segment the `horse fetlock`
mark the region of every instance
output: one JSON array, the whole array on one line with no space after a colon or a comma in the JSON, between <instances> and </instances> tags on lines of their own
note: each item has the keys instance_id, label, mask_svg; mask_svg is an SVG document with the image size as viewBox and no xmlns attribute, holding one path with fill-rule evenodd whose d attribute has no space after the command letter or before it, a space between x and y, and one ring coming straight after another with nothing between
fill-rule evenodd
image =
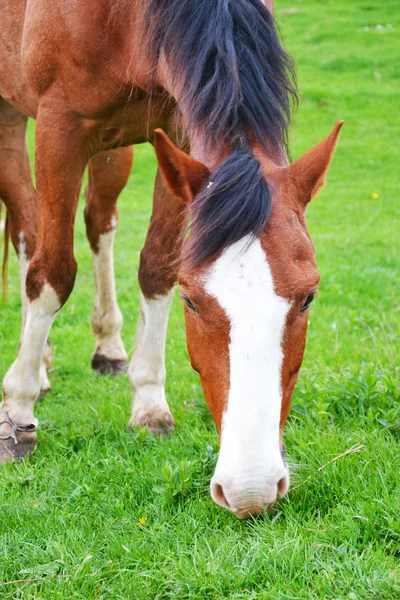
<instances>
[{"instance_id":1,"label":"horse fetlock","mask_svg":"<svg viewBox=\"0 0 400 600\"><path fill-rule=\"evenodd\" d=\"M93 332L96 338L96 345L92 360L92 367L102 374L106 374L112 371L114 373L127 370L128 358L125 348L120 335L123 319L121 311L117 307L112 310L105 312L95 307L92 317L92 326Z\"/></svg>"},{"instance_id":2,"label":"horse fetlock","mask_svg":"<svg viewBox=\"0 0 400 600\"><path fill-rule=\"evenodd\" d=\"M103 355L113 360L122 360L127 362L128 357L123 343L121 338L119 334L115 334L111 336L102 336L97 339L94 355L98 354Z\"/></svg>"},{"instance_id":3,"label":"horse fetlock","mask_svg":"<svg viewBox=\"0 0 400 600\"><path fill-rule=\"evenodd\" d=\"M94 335L102 337L109 337L119 333L122 327L123 321L123 316L118 307L114 307L110 310L106 311L96 307L93 312L92 317L92 328Z\"/></svg>"},{"instance_id":4,"label":"horse fetlock","mask_svg":"<svg viewBox=\"0 0 400 600\"><path fill-rule=\"evenodd\" d=\"M30 405L33 405L40 392L40 378L39 373L25 371L21 369L17 359L6 374L3 380L3 401L7 406L20 405L21 409L26 408L29 415Z\"/></svg>"},{"instance_id":5,"label":"horse fetlock","mask_svg":"<svg viewBox=\"0 0 400 600\"><path fill-rule=\"evenodd\" d=\"M157 361L158 364L152 364L151 367L148 363L141 360L135 360L135 356L134 356L129 366L128 375L132 389L136 394L143 393L144 390L162 390L165 399L164 389L166 378L166 371L164 366L161 361Z\"/></svg>"}]
</instances>

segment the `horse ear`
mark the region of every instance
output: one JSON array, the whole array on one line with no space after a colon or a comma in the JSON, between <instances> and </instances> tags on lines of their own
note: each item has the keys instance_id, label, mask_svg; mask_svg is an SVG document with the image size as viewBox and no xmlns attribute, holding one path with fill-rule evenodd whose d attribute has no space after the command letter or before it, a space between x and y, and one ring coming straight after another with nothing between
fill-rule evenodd
<instances>
[{"instance_id":1,"label":"horse ear","mask_svg":"<svg viewBox=\"0 0 400 600\"><path fill-rule=\"evenodd\" d=\"M187 203L190 203L204 185L210 174L208 168L202 163L194 159L176 147L162 129L156 129L154 133L154 145L160 171L169 190L173 195L181 199Z\"/></svg>"},{"instance_id":2,"label":"horse ear","mask_svg":"<svg viewBox=\"0 0 400 600\"><path fill-rule=\"evenodd\" d=\"M301 203L307 204L316 194L325 182L325 176L327 171L336 146L343 121L338 121L330 135L304 154L288 167L288 172L289 178L295 185L300 196Z\"/></svg>"}]
</instances>

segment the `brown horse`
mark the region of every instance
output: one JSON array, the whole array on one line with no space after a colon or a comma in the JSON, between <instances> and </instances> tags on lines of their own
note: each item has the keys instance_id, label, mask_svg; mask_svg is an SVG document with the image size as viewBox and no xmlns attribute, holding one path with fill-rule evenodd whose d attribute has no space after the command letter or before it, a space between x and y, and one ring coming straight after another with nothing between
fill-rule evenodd
<instances>
[{"instance_id":1,"label":"brown horse","mask_svg":"<svg viewBox=\"0 0 400 600\"><path fill-rule=\"evenodd\" d=\"M305 220L305 208L322 184L338 138L340 121L329 136L290 166L286 161L285 144L293 86L291 61L280 45L271 14L262 0L81 0L66 3L61 0L2 0L0 95L16 121L36 117L36 170L38 217L37 245L32 258L27 249L26 318L18 357L4 378L0 413L3 461L30 452L36 442L35 401L40 391L40 365L51 324L73 288L77 268L72 249L74 221L83 172L89 160L109 150L149 140L155 145L159 168L155 186L153 215L140 263L141 313L136 348L128 373L133 390L131 425L145 425L156 432L175 425L165 398L164 348L168 314L174 282L179 282L184 302L188 349L193 367L199 372L204 393L220 434L221 450L210 488L215 501L239 516L255 515L288 490L289 476L283 450L282 434L304 350L309 307L320 281ZM106 197L86 219L95 257L95 272L102 283L97 290L98 301L114 307L111 249L116 222L114 206L110 211ZM189 149L190 156L177 148L160 128ZM25 233L17 236L26 247L31 243ZM14 179L20 176L22 166L15 166ZM8 160L14 148L1 154ZM99 331L103 326L99 308ZM185 236L190 218L190 235ZM102 334L109 335L107 323Z\"/></svg>"}]
</instances>

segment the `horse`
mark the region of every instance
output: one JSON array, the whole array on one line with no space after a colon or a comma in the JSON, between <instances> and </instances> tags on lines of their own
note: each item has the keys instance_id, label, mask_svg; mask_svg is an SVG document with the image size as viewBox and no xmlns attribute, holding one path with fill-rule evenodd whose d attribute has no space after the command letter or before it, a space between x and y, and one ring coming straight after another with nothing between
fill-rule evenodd
<instances>
[{"instance_id":1,"label":"horse","mask_svg":"<svg viewBox=\"0 0 400 600\"><path fill-rule=\"evenodd\" d=\"M175 426L165 395L165 342L168 314L176 281L183 301L188 352L192 366L198 372L206 400L219 433L220 451L210 487L213 500L240 518L258 514L289 490L289 473L284 450L283 431L304 352L309 308L320 280L305 218L306 207L322 185L340 133L341 120L326 138L291 164L287 158L287 132L296 89L293 62L280 43L270 4L259 0L72 0L2 0L0 94L9 109L36 118L36 190L38 214L36 246L26 266L26 316L18 356L4 377L0 415L3 462L31 453L37 441L38 422L33 411L40 389L40 365L51 325L73 289L77 266L73 252L74 221L83 173L88 162L102 153L148 141L154 145L158 166L154 190L153 211L139 266L140 313L135 350L128 371L133 397L130 426L146 426L155 433L164 433ZM112 296L111 248L116 225L115 214L104 201L87 221L102 232L95 243L95 272L107 271L98 297ZM104 337L112 329L104 325Z\"/></svg>"}]
</instances>

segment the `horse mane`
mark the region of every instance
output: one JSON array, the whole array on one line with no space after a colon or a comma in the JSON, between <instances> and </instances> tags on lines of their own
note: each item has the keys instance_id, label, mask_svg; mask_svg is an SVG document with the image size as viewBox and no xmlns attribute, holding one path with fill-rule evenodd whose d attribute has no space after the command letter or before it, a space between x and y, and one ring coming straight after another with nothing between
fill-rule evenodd
<instances>
[{"instance_id":1,"label":"horse mane","mask_svg":"<svg viewBox=\"0 0 400 600\"><path fill-rule=\"evenodd\" d=\"M271 194L261 172L261 167L252 152L252 143L256 142L267 154L280 155L285 151L292 99L296 100L295 75L293 61L282 48L277 34L273 17L260 0L146 0L145 23L149 33L147 51L154 67L161 57L165 56L177 96L178 110L184 115L185 133L199 132L209 147L229 145L231 153L217 168L212 175L212 185L207 185L193 201L191 232L189 247L190 258L197 264L250 233L257 237L267 223L271 210Z\"/></svg>"}]
</instances>

